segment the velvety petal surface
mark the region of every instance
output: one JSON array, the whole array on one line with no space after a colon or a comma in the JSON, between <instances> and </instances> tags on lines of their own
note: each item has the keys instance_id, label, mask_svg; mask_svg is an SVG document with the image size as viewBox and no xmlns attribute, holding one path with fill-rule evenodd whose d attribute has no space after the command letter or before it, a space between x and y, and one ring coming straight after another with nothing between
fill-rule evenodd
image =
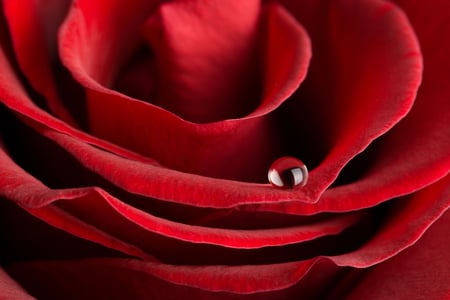
<instances>
[{"instance_id":1,"label":"velvety petal surface","mask_svg":"<svg viewBox=\"0 0 450 300\"><path fill-rule=\"evenodd\" d=\"M420 80L421 64L421 59L415 37L406 19L398 9L383 2L369 1L349 8L362 13L352 14L349 19L345 14L350 10L345 4L336 5L333 22L340 25L333 30L349 31L354 33L345 35L350 40L343 43L331 40L332 45L336 48L333 53L340 56L342 61L338 69L345 74L336 78L354 78L371 87L358 90L364 94L358 94L353 87L365 85L347 80L341 84L332 86L339 86L342 92L336 93L335 99L342 99L339 103L339 110L333 110L343 116L353 116L364 120L357 119L350 121L346 119L338 120L327 120L326 124L333 124L333 128L341 128L348 130L331 136L342 136L342 139L336 138L335 154L330 154L330 161L324 160L322 165L328 168L321 171L313 170L308 187L306 191L309 199L314 199L324 190L326 184L330 184L339 171L348 160L366 147L369 142L387 130L405 114L410 107ZM200 167L198 162L202 161L212 169L216 161L224 161L214 156L214 163L209 161L210 155L201 151L191 151L197 155L193 158L191 152L185 153L172 153L167 145L161 145L162 141L167 140L167 136L174 136L179 129L185 135L186 123L174 131L175 123L163 127L171 129L171 134L163 133L166 138L154 136L157 143L171 159L189 155L191 160L196 162L196 168ZM248 130L247 133L252 135L251 150L261 149L265 147L255 147L261 143L256 141L255 132L267 127L260 123L254 125L255 130ZM376 44L383 49L370 48L366 51L361 48L369 44L369 37L367 31L372 32L370 43L376 39L380 40ZM373 28L374 22L369 22L370 18L362 14L367 14L374 18L379 18L382 22L376 22L380 29ZM380 61L370 61L365 58L373 50ZM119 124L124 122L116 122L120 115L100 124ZM363 61L369 61L370 65L362 64L355 64L353 60L359 57ZM393 33L388 37L381 29L384 25ZM202 149L215 149L209 142L208 147L202 142ZM388 80L382 73L386 72L396 77ZM218 140L209 135L205 141L214 141L219 144ZM142 139L142 131L139 131L139 141L149 141L152 139ZM245 158L244 150L241 145L239 157ZM191 167L185 169L168 165L170 167L187 171L192 171ZM364 30L355 31L362 24L367 24ZM176 139L177 149L183 139L181 137ZM370 91L382 91L383 95L378 96ZM227 135L227 143L237 144ZM211 124L209 128L203 126L206 133L211 132ZM348 66L356 66L357 70L351 71ZM270 146L272 141L266 138L265 142ZM190 145L181 149L196 149ZM302 198L302 192L298 191L297 198ZM114 136L122 136L115 129ZM333 105L327 102L327 106L331 110ZM257 169L244 167L244 171ZM137 117L136 120L145 120L145 117ZM337 157L341 162L334 161L332 157ZM389 43L395 44L395 48L389 47ZM351 125L354 123L363 125L356 127ZM166 124L158 119L157 124ZM185 141L198 140L193 137ZM158 153L151 157L162 157ZM367 79L360 75L367 73ZM127 132L127 138L133 132ZM236 156L230 155L231 161ZM252 154L262 153L258 150ZM352 25L350 20L359 26ZM393 108L396 102L398 109ZM399 40L403 47L398 46ZM351 58L352 62L344 60ZM366 68L360 70L361 65ZM394 103L391 99L398 99ZM343 125L337 127L335 123ZM219 168L219 172L226 171ZM361 102L357 99L366 99ZM221 133L221 138L226 137ZM207 175L208 173L196 172Z\"/></svg>"},{"instance_id":2,"label":"velvety petal surface","mask_svg":"<svg viewBox=\"0 0 450 300\"><path fill-rule=\"evenodd\" d=\"M261 104L248 118L226 120L202 125L188 122L161 108L126 96L110 89L84 60L79 49L85 42L75 33L82 24L84 10L74 8L71 13L64 27L61 42L62 59L78 80L86 86L91 130L93 134L155 159L165 166L181 171L215 177L252 181L265 181L265 173L272 160L278 155L280 142L275 128L271 119L261 117L281 104L298 86L305 76L310 56L310 46L308 37L300 25L283 9L271 4L259 18L269 29L264 37L265 45L273 45L273 38L279 41L278 47L270 46L263 47L259 51L268 53L263 62L272 72L264 75L267 84ZM227 20L232 19L234 1L229 1L218 14L226 14ZM200 62L204 67L213 68L213 72L217 73L217 66L211 63L206 58ZM275 65L274 60L285 49L293 50ZM95 57L104 55L102 51L93 49L89 54L92 60L98 61ZM203 13L193 10L192 22L200 22ZM196 70L195 60L185 59L182 64L195 64L184 68ZM219 34L212 30L212 35L222 39L225 33ZM214 44L214 40L209 42L213 47L207 57L214 54ZM210 84L202 88L216 92ZM218 53L214 59L220 61L222 54ZM225 72L222 76L226 78L233 77ZM196 81L190 75L187 81ZM173 11L171 6L163 11ZM193 82L191 88L200 84ZM212 76L201 76L206 80ZM116 9L120 10L121 5L116 5ZM194 52L196 48L185 51ZM102 113L97 113L100 106ZM175 3L167 3L176 7ZM234 147L237 143L241 147Z\"/></svg>"},{"instance_id":3,"label":"velvety petal surface","mask_svg":"<svg viewBox=\"0 0 450 300\"><path fill-rule=\"evenodd\" d=\"M233 230L187 225L170 221L151 215L120 201L99 188L93 188L54 190L49 189L17 166L2 152L0 158L5 168L1 171L2 179L0 184L7 189L1 191L1 195L16 202L30 213L56 227L67 231L75 235L101 244L127 254L149 259L151 257L145 253L170 253L168 249L191 248L199 248L195 244L211 244L240 249L251 249L287 245L316 239L324 236L337 234L352 225L364 216L364 212L333 217L303 225L281 228L254 230ZM177 259L183 259L184 255L173 256ZM261 254L274 251L263 249ZM240 253L236 252L237 258Z\"/></svg>"},{"instance_id":4,"label":"velvety petal surface","mask_svg":"<svg viewBox=\"0 0 450 300\"><path fill-rule=\"evenodd\" d=\"M2 72L0 72L1 80L0 90L3 96L3 103L12 109L27 117L31 123L37 122L75 137L82 146L96 151L98 147L117 154L110 157L119 160L123 157L129 158L122 161L124 166L131 167L138 172L127 172L131 174L138 175L140 169L143 173L135 178L139 181L130 181L122 172L117 172L116 183L135 186L139 189L132 188L131 192L143 193L143 189L149 192L148 182L159 186L168 185L168 182L164 183L165 179L177 183L178 188L185 187L189 190L179 190L181 198L177 201L185 202L187 200L201 206L231 206L226 202L236 203L241 202L242 198L252 198L258 201L265 201L269 199L276 200L295 197L292 193L273 189L266 185L257 185L224 180L218 180L211 178L181 173L168 169L155 166L155 161L124 149L77 130L71 127L40 109L30 100L4 55L0 59ZM156 194L146 192L146 195L163 199L167 198L167 194L175 191L166 189L164 190L155 190ZM199 185L209 189L208 196L204 192L198 193L192 193ZM91 166L99 171L111 163L104 165ZM152 180L142 177L144 173L148 176L153 176ZM86 155L79 158L91 160ZM132 165L128 165L129 159L133 160ZM251 195L250 191L254 191L259 194ZM91 148L88 144L94 144L96 148ZM105 176L109 172L99 172ZM206 199L196 198L202 195ZM222 200L224 196L229 200ZM168 199L175 200L174 196ZM118 171L121 166L116 166ZM108 153L102 151L103 155ZM196 182L197 178L201 182ZM211 202L215 198L219 199Z\"/></svg>"},{"instance_id":5,"label":"velvety petal surface","mask_svg":"<svg viewBox=\"0 0 450 300\"><path fill-rule=\"evenodd\" d=\"M355 288L348 292L347 299L409 299L414 300L425 299L447 299L450 294L450 246L447 236L442 232L448 232L450 221L450 215L447 211L424 235L416 244L403 252L380 265L372 268L364 272L360 272L362 277Z\"/></svg>"},{"instance_id":6,"label":"velvety petal surface","mask_svg":"<svg viewBox=\"0 0 450 300\"><path fill-rule=\"evenodd\" d=\"M55 115L69 123L74 125L74 121L70 113L64 105L58 94L51 63L56 60L57 53L54 52L56 44L56 36L57 30L62 21L65 16L69 2L67 1L40 1L20 0L18 1L3 1L3 8L8 24L16 58L24 75L35 90L44 97L49 108Z\"/></svg>"},{"instance_id":7,"label":"velvety petal surface","mask_svg":"<svg viewBox=\"0 0 450 300\"><path fill-rule=\"evenodd\" d=\"M341 265L359 267L367 267L381 262L395 255L406 248L414 244L434 222L438 220L450 208L450 175L439 181L417 192L402 198L394 199L387 214L384 215L382 225L374 235L372 239L359 249L353 252L332 258L336 264Z\"/></svg>"},{"instance_id":8,"label":"velvety petal surface","mask_svg":"<svg viewBox=\"0 0 450 300\"><path fill-rule=\"evenodd\" d=\"M409 193L425 186L445 176L450 170L450 157L447 152L450 144L450 128L447 124L450 119L450 102L448 98L450 91L450 62L447 56L447 48L442 43L442 36L449 34L450 30L445 13L441 14L431 13L433 11L447 12L449 3L441 0L431 7L425 6L419 0L406 3L402 3L409 19L416 32L421 45L425 65L423 79L412 109L406 117L396 126L376 141L355 159L357 164L364 164L364 160L371 162L363 174L353 182L327 190L322 197L320 202L311 205L295 203L273 206L263 206L259 208L283 212L305 214L316 213L320 211L343 211L354 210L373 206L393 197ZM351 167L348 172L359 172L357 168Z\"/></svg>"},{"instance_id":9,"label":"velvety petal surface","mask_svg":"<svg viewBox=\"0 0 450 300\"><path fill-rule=\"evenodd\" d=\"M163 172L169 175L173 174L173 178L178 182L177 187L180 192L178 196L177 201L185 202L187 200L196 205L202 205L202 201L193 196L192 192L183 191L182 187L186 186L188 191L195 187L193 186L199 186L200 181L205 181L205 185L208 189L208 195L212 196L208 198L216 198L213 204L209 199L209 201L203 205L213 205L219 207L225 207L238 204L243 204L242 198L239 197L235 194L240 194L244 197L249 198L256 199L267 202L268 199L273 199L278 201L282 200L299 199L307 200L308 198L315 201L312 197L305 198L305 191L300 190L293 193L291 192L281 191L272 189L266 186L258 186L235 182L218 180L194 176L187 180L183 179L184 175L172 171L167 169L155 168L160 171L153 173L161 184L166 176L158 176ZM24 94L17 98L17 95L12 99L4 101L15 106L23 112L25 111L24 107L20 107L20 103L16 103L20 98L22 104L26 103L30 105L24 98ZM174 198L176 197L167 197L167 195L161 194L161 191L148 191L151 190L149 187L141 186L140 189L146 189L145 195L157 197L163 199ZM308 195L320 191L314 183L314 170L310 176L312 182L306 191ZM116 183L122 186L124 185L128 185L131 183L125 178L121 179L116 177ZM55 127L54 123L59 123L56 121L45 120L46 117L38 118L45 121ZM228 203L223 199L224 195L235 203L232 204ZM138 192L142 194L144 192L135 189L130 191ZM13 93L17 94L17 89L13 92L9 90L9 94ZM262 129L257 125L261 125L256 123L255 128ZM35 116L36 114L36 110L31 108ZM191 198L191 200L188 199L184 200L182 199L186 197ZM171 191L162 191L164 194ZM107 175L105 171L100 173ZM10 77L7 82L11 82ZM218 192L213 192L215 188ZM396 23L398 19L394 18ZM170 128L174 126L169 126L166 128ZM177 141L181 143L182 139ZM196 159L192 159L192 161L197 161ZM261 193L256 192L259 189ZM388 23L390 27L392 24ZM250 127L249 132L252 131ZM95 166L91 166L92 169ZM192 178L196 178L193 181Z\"/></svg>"},{"instance_id":10,"label":"velvety petal surface","mask_svg":"<svg viewBox=\"0 0 450 300\"><path fill-rule=\"evenodd\" d=\"M218 7L215 2L203 1L187 1L169 2L161 5L157 13L151 16L144 27L144 36L154 54L157 67L157 85L155 94L149 101L174 113L186 120L203 123L248 115L259 103L261 78L261 71L258 67L260 54L259 35L261 4L259 0L241 1L232 1L223 2Z\"/></svg>"},{"instance_id":11,"label":"velvety petal surface","mask_svg":"<svg viewBox=\"0 0 450 300\"><path fill-rule=\"evenodd\" d=\"M327 256L336 264L342 266L367 267L381 262L414 244L420 237L449 207L449 177L404 199L396 200L385 217L385 221L377 234L359 249L339 256ZM236 292L250 292L277 289L293 285L301 279L312 266L319 262L322 258L317 258L307 261L276 265L283 274L292 274L280 285L280 281L272 282L265 287L256 282L262 279L260 270L254 270L250 273L243 266L226 267L227 272L232 272L233 276L225 280L215 267L207 267L203 268L195 267L191 270L197 275L191 277L190 266L186 269L178 267L171 268L167 265L150 265L152 276L160 276L166 280L173 281L178 284L201 287L202 289L225 290ZM54 222L53 225L68 231L76 232L83 228L80 224L69 222L72 218L64 214L58 217L61 221L62 226ZM55 219L52 206L48 204L41 209L28 209L28 211L47 221ZM19 193L14 197L19 198L23 197L23 201L31 201L32 198L27 197L27 193ZM198 272L204 272L205 281L198 281ZM270 266L270 276L279 276L274 270L274 266ZM246 280L236 277L236 273L245 276ZM303 271L293 272L291 268L298 268ZM83 237L92 240L93 235L87 235ZM264 265L252 267L264 270ZM217 282L217 287L211 287L211 282ZM141 262L136 261L137 267L141 269ZM37 197L39 202L46 197ZM56 199L64 198L59 191L60 195ZM12 174L21 174L15 170ZM5 195L9 198L15 198L10 195ZM241 286L243 282L247 282L245 286ZM142 219L140 223L146 223ZM264 258L267 262L267 254ZM255 276L259 276L248 278L248 276ZM220 279L215 277L220 275ZM2 176L6 178L11 176Z\"/></svg>"},{"instance_id":12,"label":"velvety petal surface","mask_svg":"<svg viewBox=\"0 0 450 300\"><path fill-rule=\"evenodd\" d=\"M397 7L385 1L370 0L354 2L343 1L306 3L297 1L283 1L287 8L305 27L311 37L313 48L313 57L307 78L299 90L286 105L280 109L280 119L291 132L289 137L291 141L290 149L309 166L314 166L310 176L308 193L315 198L322 194L334 181L344 166L378 137L384 134L406 115L413 104L421 79L422 59L417 38L405 14Z\"/></svg>"},{"instance_id":13,"label":"velvety petal surface","mask_svg":"<svg viewBox=\"0 0 450 300\"><path fill-rule=\"evenodd\" d=\"M15 281L2 269L0 269L0 295L3 299L20 300L28 300L37 299L30 295Z\"/></svg>"},{"instance_id":14,"label":"velvety petal surface","mask_svg":"<svg viewBox=\"0 0 450 300\"><path fill-rule=\"evenodd\" d=\"M356 255L362 255L366 253L375 252L380 243L381 239L374 239L372 246L376 246L373 252L370 246L339 257L319 258L308 261L274 265L229 267L225 266L195 267L188 267L164 265L133 260L104 259L100 260L28 262L13 265L8 270L32 289L42 295L59 295L53 284L63 277L67 288L82 293L87 290L79 286L90 287L90 292L108 295L112 291L130 293L129 287L133 287L133 291L142 297L156 291L161 292L168 283L173 289L166 297L179 295L192 290L187 287L201 288L196 293L210 293L206 291L242 293L252 293L283 289L282 295L288 295L291 290L289 286L294 287L299 281L313 275L316 267L327 278L333 269L327 261L329 259L340 265L345 261L349 262ZM435 214L421 215L412 219L412 226L408 227L403 224L394 223L389 226L388 231L396 231L407 243L402 242L390 251L396 252L415 243L429 226L444 213L445 209ZM444 182L429 188L409 200L428 201L441 201L449 198L448 182ZM113 284L118 290L111 290L111 286L102 281L102 277L122 283ZM90 275L88 279L84 274L98 272L98 276L92 277L99 279L93 281ZM423 194L433 193L439 198L425 198ZM366 261L365 264L373 264L375 261ZM423 221L427 220L427 225L422 227ZM36 278L42 278L41 282L35 282ZM419 250L421 245L419 240L418 244ZM228 295L232 300L234 296ZM107 271L108 276L104 276ZM60 276L65 273L65 277Z\"/></svg>"},{"instance_id":15,"label":"velvety petal surface","mask_svg":"<svg viewBox=\"0 0 450 300\"><path fill-rule=\"evenodd\" d=\"M176 299L188 297L200 299L286 299L300 295L316 294L307 283L314 285L315 281L319 274L304 274L310 265L306 263L303 267L285 266L269 266L261 267L245 266L236 271L225 266L212 267L205 269L195 269L168 266L161 271L176 280L186 275L198 278L200 282L210 285L218 284L217 291L200 289L196 286L188 286L175 284L159 279L154 265L131 260L85 260L83 261L64 261L24 263L15 265L10 268L11 273L23 280L33 294L50 299L57 299L62 296L66 299L93 299L103 297L113 299L118 299L130 297L134 299ZM220 290L221 281L227 281L233 278L235 289L247 290L253 286L257 285L261 286L261 291L257 293L236 294ZM288 289L271 291L269 287L275 285L282 287L290 278L286 275L296 273L295 277L302 277L305 283ZM323 280L328 280L336 274L336 269L324 263L321 274ZM66 292L49 286L49 282L56 283L56 287L64 284ZM211 281L210 274L220 274L220 281ZM82 275L84 274L95 274L94 279ZM61 274L65 274L66 280L61 281ZM254 274L259 273L258 277L249 276L246 274ZM33 277L38 278L39 282L34 281Z\"/></svg>"},{"instance_id":16,"label":"velvety petal surface","mask_svg":"<svg viewBox=\"0 0 450 300\"><path fill-rule=\"evenodd\" d=\"M84 90L87 109L87 132L77 130L61 102L52 77L52 47L59 21L51 18L47 26L35 26L54 13L45 12L40 1L4 1L4 11L12 39L1 34L0 69L0 149L0 241L7 253L1 256L0 294L21 299L153 298L158 299L290 299L294 298L333 299L348 296L352 299L443 297L448 296L448 243L444 233L449 224L450 190L449 126L450 64L445 37L450 29L445 13L449 7L445 0L426 7L422 1L397 1L398 6L381 0L349 1L281 1L283 5L250 0L240 12L241 2L229 0L219 9L204 0L163 2L129 0L126 7L119 1L74 1L58 38L61 59ZM304 189L283 190L262 183L270 162L282 155L294 155L305 161L311 171L309 182ZM128 93L117 84L131 78L148 85L134 94L132 83ZM38 107L35 92L47 97L49 110ZM36 60L30 59L30 47L36 44ZM63 162L68 171L80 171L66 175L57 162ZM26 13L19 13L22 5L31 7ZM11 50L17 55L17 65L11 57ZM42 78L35 68L42 68Z\"/></svg>"}]
</instances>

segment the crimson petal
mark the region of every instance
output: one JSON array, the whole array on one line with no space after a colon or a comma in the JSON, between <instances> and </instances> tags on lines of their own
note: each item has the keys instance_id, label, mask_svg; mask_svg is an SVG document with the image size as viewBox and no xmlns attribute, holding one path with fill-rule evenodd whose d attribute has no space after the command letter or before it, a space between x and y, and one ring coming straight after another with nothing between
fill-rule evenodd
<instances>
[{"instance_id":1,"label":"crimson petal","mask_svg":"<svg viewBox=\"0 0 450 300\"><path fill-rule=\"evenodd\" d=\"M360 219L363 213L348 214L309 224L284 228L252 230L245 231L194 226L174 222L151 215L120 201L99 188L88 188L57 190L50 190L33 177L22 170L8 157L5 152L0 151L0 159L4 167L0 172L0 186L6 187L0 193L4 197L15 201L30 213L57 227L70 232L75 235L91 240L128 254L143 257L147 257L141 249L150 249L155 248L151 241L155 234L161 235L193 243L212 244L241 249L247 249L285 245L316 239L320 237L339 233L353 224ZM139 246L139 249L129 245Z\"/></svg>"},{"instance_id":2,"label":"crimson petal","mask_svg":"<svg viewBox=\"0 0 450 300\"><path fill-rule=\"evenodd\" d=\"M262 205L258 209L299 214L310 214L326 211L340 212L361 209L374 206L386 200L413 192L426 186L449 174L450 166L449 146L450 142L450 127L448 123L450 119L450 102L447 97L450 93L450 61L447 54L447 46L442 44L442 36L450 35L450 28L446 14L435 14L434 11L445 12L449 10L448 3L444 1L439 1L430 6L424 5L419 1L414 2L398 1L406 11L408 17L417 34L422 50L425 65L422 83L420 87L413 107L406 117L396 126L376 141L360 155L362 159L370 159L372 163L370 169L362 176L353 182L327 190L317 204L303 204L295 203L279 205Z\"/></svg>"},{"instance_id":3,"label":"crimson petal","mask_svg":"<svg viewBox=\"0 0 450 300\"><path fill-rule=\"evenodd\" d=\"M12 278L1 268L0 269L0 297L4 299L26 300L30 300L37 299L30 295Z\"/></svg>"},{"instance_id":4,"label":"crimson petal","mask_svg":"<svg viewBox=\"0 0 450 300\"><path fill-rule=\"evenodd\" d=\"M80 30L97 30L84 24L83 17L85 13L81 7L73 8L62 30L60 45L62 59L80 83L86 87L91 132L95 135L157 160L163 165L176 170L208 176L255 182L264 180L267 167L279 150L279 138L270 118L263 117L282 103L299 85L305 76L309 60L311 54L309 40L305 32L285 10L276 5L271 5L266 7L263 17L269 28L267 33L268 45L266 63L271 74L264 75L267 85L261 105L249 115L241 119L232 119L205 124L194 124L181 119L170 112L148 103L131 98L107 88L105 81L97 72L105 63L102 50L94 48L87 53L84 47L86 43L96 45L88 40L94 34L76 34ZM275 64L274 58L282 55L276 55L284 49L290 49L281 61L277 60L281 65ZM100 11L98 18L108 20L108 12ZM115 10L121 11L121 5L111 5L111 13ZM278 47L271 46L274 38L281 43ZM114 32L115 39L122 34ZM108 24L113 28L117 23ZM114 43L113 39L107 43ZM92 62L95 61L95 69Z\"/></svg>"},{"instance_id":5,"label":"crimson petal","mask_svg":"<svg viewBox=\"0 0 450 300\"><path fill-rule=\"evenodd\" d=\"M331 261L339 265L353 265L357 255L369 258L361 264L356 261L355 267L366 267L378 263L414 244L435 221L448 209L449 205L445 205L449 196L448 179L428 188L411 199L409 209L405 209L405 214L412 216L411 221L411 229L401 221L394 221L383 229L390 238L386 241L382 238L377 238L368 246L354 252L337 257L319 258L306 261L271 265L229 267L225 266L209 266L203 267L175 266L134 260L112 259L99 259L74 261L34 262L13 264L8 270L31 288L47 295L60 292L54 289L54 283L57 278L62 278L66 282L73 283L72 289L82 292L81 286L91 286L94 291L106 293L110 290L110 284L105 289L105 284L100 281L92 282L92 277L84 277L88 269L92 272L97 271L104 275L93 278L105 278L105 272L109 273L108 280L115 280L120 278L121 282L130 287L130 282L139 283L139 289L132 285L135 292L141 292L146 294L137 294L136 298L147 296L150 291L163 289L168 283L176 295L195 292L201 293L216 292L225 292L229 293L263 295L258 293L280 290L292 292L289 288L308 278L307 276L321 270L328 276L333 269L329 262ZM431 202L445 204L437 206L432 213L424 214L422 206L432 206ZM395 247L386 247L386 243L396 243L392 238L392 232L403 238ZM45 280L36 285L35 279L48 276L53 280ZM62 273L72 276L73 280L68 281L66 276L61 277ZM420 208L415 209L415 200L421 203ZM114 292L125 291L120 283L120 289ZM430 234L436 231L431 227ZM386 249L390 254L384 253L380 256ZM122 275L116 277L116 271ZM124 271L130 276L124 277ZM127 277L130 281L122 282ZM232 295L224 294L225 298ZM271 299L271 295L264 295ZM50 281L52 286L47 286Z\"/></svg>"},{"instance_id":6,"label":"crimson petal","mask_svg":"<svg viewBox=\"0 0 450 300\"><path fill-rule=\"evenodd\" d=\"M346 164L376 139L386 133L408 113L413 104L421 80L422 70L422 58L416 35L405 14L395 5L379 0L355 1L354 2L342 1L306 3L295 1L283 1L289 10L307 29L313 44L313 57L307 78L284 112L293 133L290 139L296 141L291 144L299 156L308 166L310 161L317 166L310 172L308 193L310 197L317 200L321 195L335 180L339 173Z\"/></svg>"},{"instance_id":7,"label":"crimson petal","mask_svg":"<svg viewBox=\"0 0 450 300\"><path fill-rule=\"evenodd\" d=\"M415 299L446 299L450 294L450 245L448 242L448 236L442 233L450 231L450 213L447 212L444 216L433 225L415 245L382 264L371 268L359 275L362 280L346 295L346 299L365 299L369 300L394 298Z\"/></svg>"},{"instance_id":8,"label":"crimson petal","mask_svg":"<svg viewBox=\"0 0 450 300\"><path fill-rule=\"evenodd\" d=\"M57 53L52 53L52 49L55 49L56 43L56 33L59 26L67 11L68 1L56 1L41 3L39 1L19 0L17 1L3 1L3 8L7 19L16 57L23 73L34 88L44 96L51 111L60 118L73 125L75 122L59 97L51 66L52 61Z\"/></svg>"}]
</instances>

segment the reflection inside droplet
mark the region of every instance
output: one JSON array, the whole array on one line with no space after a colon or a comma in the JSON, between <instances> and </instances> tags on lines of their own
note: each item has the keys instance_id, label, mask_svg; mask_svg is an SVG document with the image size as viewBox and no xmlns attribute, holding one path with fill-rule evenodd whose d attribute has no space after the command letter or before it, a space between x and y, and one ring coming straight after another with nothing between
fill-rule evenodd
<instances>
[{"instance_id":1,"label":"reflection inside droplet","mask_svg":"<svg viewBox=\"0 0 450 300\"><path fill-rule=\"evenodd\" d=\"M307 183L308 177L308 171L304 163L296 158L292 157L281 157L274 162L271 166L268 172L268 178L270 183L274 186L281 188L293 188L297 186L303 187Z\"/></svg>"}]
</instances>

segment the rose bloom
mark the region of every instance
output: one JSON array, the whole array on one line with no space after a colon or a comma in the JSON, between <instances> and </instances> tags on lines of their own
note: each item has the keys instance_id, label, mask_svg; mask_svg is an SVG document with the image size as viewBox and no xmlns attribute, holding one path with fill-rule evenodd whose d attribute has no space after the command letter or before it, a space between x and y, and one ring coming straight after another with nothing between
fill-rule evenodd
<instances>
[{"instance_id":1,"label":"rose bloom","mask_svg":"<svg viewBox=\"0 0 450 300\"><path fill-rule=\"evenodd\" d=\"M0 299L447 299L450 295L450 189L450 4L447 0L428 1L340 0L319 1L201 0L156 1L144 0L3 0L0 29ZM308 181L300 176L292 187L271 185L266 177L273 162L295 156L309 168ZM291 170L281 164L274 171Z\"/></svg>"}]
</instances>

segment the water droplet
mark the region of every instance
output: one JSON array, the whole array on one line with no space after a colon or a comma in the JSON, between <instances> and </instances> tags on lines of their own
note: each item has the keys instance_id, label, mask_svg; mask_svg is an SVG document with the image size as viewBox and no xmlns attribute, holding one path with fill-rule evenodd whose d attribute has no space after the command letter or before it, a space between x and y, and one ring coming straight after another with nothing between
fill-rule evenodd
<instances>
[{"instance_id":1,"label":"water droplet","mask_svg":"<svg viewBox=\"0 0 450 300\"><path fill-rule=\"evenodd\" d=\"M304 163L298 159L293 157L281 157L274 162L271 166L268 172L268 178L270 183L274 186L281 188L293 188L297 186L303 187L307 183L308 177L308 171Z\"/></svg>"}]
</instances>

